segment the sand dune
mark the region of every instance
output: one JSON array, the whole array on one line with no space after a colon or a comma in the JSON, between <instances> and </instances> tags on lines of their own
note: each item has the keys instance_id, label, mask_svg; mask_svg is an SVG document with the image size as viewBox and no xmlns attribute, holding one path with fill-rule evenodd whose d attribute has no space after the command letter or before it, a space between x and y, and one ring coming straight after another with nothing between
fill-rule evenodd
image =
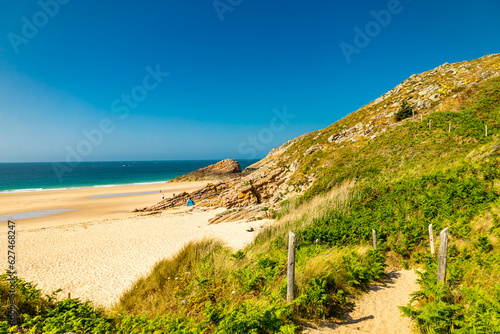
<instances>
[{"instance_id":1,"label":"sand dune","mask_svg":"<svg viewBox=\"0 0 500 334\"><path fill-rule=\"evenodd\" d=\"M120 295L133 284L136 279L149 273L157 261L172 256L190 241L210 237L218 238L234 249L240 248L252 241L257 232L247 232L246 228L253 227L257 230L271 222L262 220L249 223L232 223L209 225L207 220L224 209L209 210L197 209L188 212L185 208L176 213L167 213L151 216L136 215L132 217L29 229L24 229L18 232L16 252L18 257L17 262L18 275L26 280L35 282L46 294L59 288L63 290L59 295L62 299L71 291L71 297L78 297L84 300L91 300L100 305L108 306L117 301ZM0 234L0 249L7 249L7 235L3 230ZM6 252L2 252L2 270L6 268Z\"/></svg>"}]
</instances>

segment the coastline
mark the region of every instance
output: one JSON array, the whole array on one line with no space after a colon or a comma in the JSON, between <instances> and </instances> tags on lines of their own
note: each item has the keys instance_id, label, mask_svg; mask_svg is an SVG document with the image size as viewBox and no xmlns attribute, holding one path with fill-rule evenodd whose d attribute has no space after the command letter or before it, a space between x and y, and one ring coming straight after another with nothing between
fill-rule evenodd
<instances>
[{"instance_id":1,"label":"coastline","mask_svg":"<svg viewBox=\"0 0 500 334\"><path fill-rule=\"evenodd\" d=\"M83 186L70 186L66 187L44 188L32 188L16 189L12 189L4 190L0 191L0 194L19 193L31 192L50 191L74 190L82 189L103 188L125 187L128 186L142 186L160 184L166 184L171 180L163 180L165 181L141 182L132 183L116 184L91 185Z\"/></svg>"},{"instance_id":2,"label":"coastline","mask_svg":"<svg viewBox=\"0 0 500 334\"><path fill-rule=\"evenodd\" d=\"M161 184L204 167L219 162L219 160L208 159L210 160L164 160L142 161L89 161L81 162L66 173L66 168L59 174L53 165L64 164L57 162L9 163L0 163L0 193L8 193L61 190L69 190L91 188ZM242 170L258 161L253 159L240 159Z\"/></svg>"},{"instance_id":3,"label":"coastline","mask_svg":"<svg viewBox=\"0 0 500 334\"><path fill-rule=\"evenodd\" d=\"M261 226L266 228L273 221L261 220L245 223L237 222L208 225L209 219L226 210L201 207L178 207L154 215L131 211L135 209L153 205L175 193L190 192L202 187L208 182L183 182L126 186L96 187L77 189L8 193L0 193L0 207L7 211L0 214L41 210L69 209L73 210L41 218L15 220L16 232L16 264L17 276L38 286L44 293L49 294L58 289L63 289L56 297L62 300L71 292L71 297L89 301L108 308L118 301L122 294L134 284L136 280L148 274L157 262L175 255L188 243L206 238L217 238L233 249L239 249L252 242ZM0 223L0 248L7 249L7 222ZM0 258L3 264L0 270L7 269L7 251ZM253 234L246 231L251 227L256 230Z\"/></svg>"},{"instance_id":4,"label":"coastline","mask_svg":"<svg viewBox=\"0 0 500 334\"><path fill-rule=\"evenodd\" d=\"M90 221L130 217L134 209L141 208L153 205L161 201L163 196L166 198L171 197L174 193L189 192L196 190L204 186L208 182L185 182L181 183L163 183L90 187L74 189L66 189L23 192L7 192L0 193L0 215L4 216L16 213L22 213L43 210L72 210L44 217L15 220L19 230L77 223ZM0 226L7 225L7 220L1 220ZM128 194L123 196L119 194Z\"/></svg>"}]
</instances>

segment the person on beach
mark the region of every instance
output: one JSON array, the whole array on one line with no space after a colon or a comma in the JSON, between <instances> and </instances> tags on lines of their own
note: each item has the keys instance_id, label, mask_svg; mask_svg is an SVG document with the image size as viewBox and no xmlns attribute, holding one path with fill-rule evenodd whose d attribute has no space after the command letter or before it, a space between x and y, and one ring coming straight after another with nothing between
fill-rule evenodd
<instances>
[{"instance_id":1,"label":"person on beach","mask_svg":"<svg viewBox=\"0 0 500 334\"><path fill-rule=\"evenodd\" d=\"M172 210L174 207L174 203L172 201L171 204Z\"/></svg>"},{"instance_id":2,"label":"person on beach","mask_svg":"<svg viewBox=\"0 0 500 334\"><path fill-rule=\"evenodd\" d=\"M164 200L164 195L162 195L162 200Z\"/></svg>"}]
</instances>

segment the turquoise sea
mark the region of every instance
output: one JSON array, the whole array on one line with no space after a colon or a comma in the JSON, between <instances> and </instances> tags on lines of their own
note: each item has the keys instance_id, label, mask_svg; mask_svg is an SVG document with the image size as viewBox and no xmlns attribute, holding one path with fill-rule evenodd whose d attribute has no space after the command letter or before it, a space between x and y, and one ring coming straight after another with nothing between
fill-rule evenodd
<instances>
[{"instance_id":1,"label":"turquoise sea","mask_svg":"<svg viewBox=\"0 0 500 334\"><path fill-rule=\"evenodd\" d=\"M48 189L65 189L87 187L100 187L129 184L137 184L160 183L209 165L217 162L220 160L182 160L178 161L130 161L108 162L82 162L70 167L65 164L59 163L0 163L0 192L42 191ZM243 169L259 160L238 160Z\"/></svg>"}]
</instances>

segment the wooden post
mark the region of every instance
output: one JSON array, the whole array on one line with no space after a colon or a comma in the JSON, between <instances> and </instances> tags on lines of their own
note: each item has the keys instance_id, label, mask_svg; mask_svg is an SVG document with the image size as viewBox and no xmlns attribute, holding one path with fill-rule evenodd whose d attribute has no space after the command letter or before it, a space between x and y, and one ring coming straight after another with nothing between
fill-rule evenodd
<instances>
[{"instance_id":1,"label":"wooden post","mask_svg":"<svg viewBox=\"0 0 500 334\"><path fill-rule=\"evenodd\" d=\"M430 223L428 228L429 230L429 234L430 246L431 254L434 254L435 252L433 233L433 225L431 224Z\"/></svg>"},{"instance_id":2,"label":"wooden post","mask_svg":"<svg viewBox=\"0 0 500 334\"><path fill-rule=\"evenodd\" d=\"M449 132L451 132L451 121L449 124Z\"/></svg>"},{"instance_id":3,"label":"wooden post","mask_svg":"<svg viewBox=\"0 0 500 334\"><path fill-rule=\"evenodd\" d=\"M486 124L485 127L485 136L488 136L488 129Z\"/></svg>"},{"instance_id":4,"label":"wooden post","mask_svg":"<svg viewBox=\"0 0 500 334\"><path fill-rule=\"evenodd\" d=\"M421 123L423 121L422 114L421 116Z\"/></svg>"},{"instance_id":5,"label":"wooden post","mask_svg":"<svg viewBox=\"0 0 500 334\"><path fill-rule=\"evenodd\" d=\"M377 239L376 232L373 228L372 230L372 234L373 244L374 249L377 249Z\"/></svg>"},{"instance_id":6,"label":"wooden post","mask_svg":"<svg viewBox=\"0 0 500 334\"><path fill-rule=\"evenodd\" d=\"M431 120L429 120L429 129L431 129Z\"/></svg>"},{"instance_id":7,"label":"wooden post","mask_svg":"<svg viewBox=\"0 0 500 334\"><path fill-rule=\"evenodd\" d=\"M437 278L437 283L442 282L442 283L446 282L446 277L447 259L448 237L448 228L445 228L440 234L439 254Z\"/></svg>"},{"instance_id":8,"label":"wooden post","mask_svg":"<svg viewBox=\"0 0 500 334\"><path fill-rule=\"evenodd\" d=\"M68 299L71 299L71 294L72 293L68 292Z\"/></svg>"},{"instance_id":9,"label":"wooden post","mask_svg":"<svg viewBox=\"0 0 500 334\"><path fill-rule=\"evenodd\" d=\"M294 298L294 287L295 265L295 235L293 232L289 232L288 258L287 282L287 302L292 302Z\"/></svg>"}]
</instances>

